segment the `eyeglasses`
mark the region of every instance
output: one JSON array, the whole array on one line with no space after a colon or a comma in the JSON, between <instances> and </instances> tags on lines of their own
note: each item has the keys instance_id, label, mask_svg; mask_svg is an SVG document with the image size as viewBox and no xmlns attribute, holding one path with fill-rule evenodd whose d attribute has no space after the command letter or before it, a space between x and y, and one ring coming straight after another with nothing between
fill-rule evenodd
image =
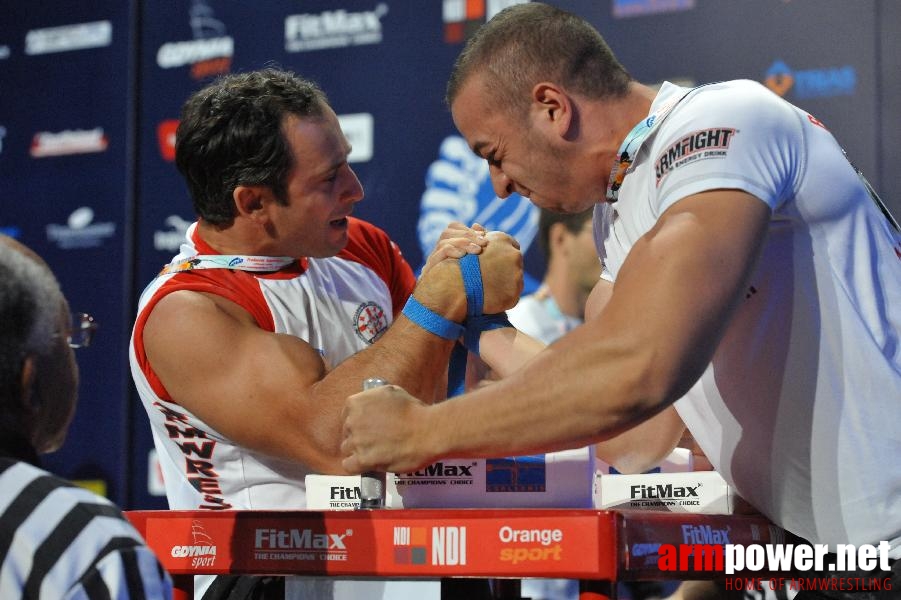
<instances>
[{"instance_id":1,"label":"eyeglasses","mask_svg":"<svg viewBox=\"0 0 901 600\"><path fill-rule=\"evenodd\" d=\"M70 348L80 348L90 346L94 335L99 326L96 320L88 313L72 313L70 331L66 339Z\"/></svg>"}]
</instances>

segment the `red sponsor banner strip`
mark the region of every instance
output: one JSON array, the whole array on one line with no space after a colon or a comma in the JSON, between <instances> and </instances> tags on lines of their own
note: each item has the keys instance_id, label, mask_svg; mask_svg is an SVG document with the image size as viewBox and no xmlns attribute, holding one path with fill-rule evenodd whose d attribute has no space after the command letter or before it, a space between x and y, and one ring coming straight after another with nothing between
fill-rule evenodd
<instances>
[{"instance_id":1,"label":"red sponsor banner strip","mask_svg":"<svg viewBox=\"0 0 901 600\"><path fill-rule=\"evenodd\" d=\"M676 514L663 512L623 511L623 542L626 550L623 556L622 571L629 574L630 579L671 579L711 578L723 576L723 572L710 568L710 559L722 552L726 544L759 544L782 543L784 539L784 532L763 518L731 515ZM692 560L677 564L675 569L661 569L658 564L662 545L665 551L671 548L690 547L695 548L698 561Z\"/></svg>"},{"instance_id":2,"label":"red sponsor banner strip","mask_svg":"<svg viewBox=\"0 0 901 600\"><path fill-rule=\"evenodd\" d=\"M656 565L656 550L662 544L702 543L697 540L721 543L772 542L775 529L763 518L699 515L628 510L618 511L559 509L512 509L418 510L368 511L133 511L126 513L172 574L266 574L391 577L552 577L607 580L632 579L671 579L677 574L661 572Z\"/></svg>"}]
</instances>

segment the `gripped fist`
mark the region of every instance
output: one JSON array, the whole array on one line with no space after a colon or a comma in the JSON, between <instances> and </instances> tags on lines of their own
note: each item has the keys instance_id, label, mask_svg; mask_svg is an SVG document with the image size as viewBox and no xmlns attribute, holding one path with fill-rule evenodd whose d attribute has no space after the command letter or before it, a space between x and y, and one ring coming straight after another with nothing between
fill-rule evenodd
<instances>
[{"instance_id":1,"label":"gripped fist","mask_svg":"<svg viewBox=\"0 0 901 600\"><path fill-rule=\"evenodd\" d=\"M518 243L512 236L499 231L487 232L453 223L446 231L424 269L413 295L419 302L452 321L462 322L467 312L467 301L458 259L466 254L478 254L483 286L483 314L500 313L517 303L523 287L522 255Z\"/></svg>"},{"instance_id":2,"label":"gripped fist","mask_svg":"<svg viewBox=\"0 0 901 600\"><path fill-rule=\"evenodd\" d=\"M387 385L355 394L347 398L342 415L343 419L341 452L343 457L342 466L348 473L360 473L366 471L388 471L396 473L409 473L432 462L432 457L428 455L427 442L431 431L426 422L428 406L398 386Z\"/></svg>"},{"instance_id":3,"label":"gripped fist","mask_svg":"<svg viewBox=\"0 0 901 600\"><path fill-rule=\"evenodd\" d=\"M488 244L484 247L479 257L480 267L483 284L483 314L499 313L513 307L519 300L523 287L523 259L519 244L511 235L498 231L487 232Z\"/></svg>"},{"instance_id":4,"label":"gripped fist","mask_svg":"<svg viewBox=\"0 0 901 600\"><path fill-rule=\"evenodd\" d=\"M458 259L467 254L479 254L488 242L485 229L477 223L470 228L459 222L451 222L441 234L432 253L428 257L421 271L422 277L437 263L448 258Z\"/></svg>"}]
</instances>

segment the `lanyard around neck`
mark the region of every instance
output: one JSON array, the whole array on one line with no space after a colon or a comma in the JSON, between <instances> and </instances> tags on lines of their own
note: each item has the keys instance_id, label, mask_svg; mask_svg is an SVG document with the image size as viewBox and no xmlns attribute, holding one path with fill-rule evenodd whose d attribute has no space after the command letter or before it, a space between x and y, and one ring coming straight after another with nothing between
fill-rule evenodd
<instances>
[{"instance_id":1,"label":"lanyard around neck","mask_svg":"<svg viewBox=\"0 0 901 600\"><path fill-rule=\"evenodd\" d=\"M620 146L617 157L610 174L605 199L612 204L618 200L618 192L634 160L645 141L656 128L669 114L676 105L697 88L693 88L679 97L672 97L661 105L657 110L634 126Z\"/></svg>"},{"instance_id":2,"label":"lanyard around neck","mask_svg":"<svg viewBox=\"0 0 901 600\"><path fill-rule=\"evenodd\" d=\"M231 269L255 272L275 272L296 261L295 258L287 257L232 255L196 255L186 260L169 263L160 271L159 276L184 271L200 269Z\"/></svg>"}]
</instances>

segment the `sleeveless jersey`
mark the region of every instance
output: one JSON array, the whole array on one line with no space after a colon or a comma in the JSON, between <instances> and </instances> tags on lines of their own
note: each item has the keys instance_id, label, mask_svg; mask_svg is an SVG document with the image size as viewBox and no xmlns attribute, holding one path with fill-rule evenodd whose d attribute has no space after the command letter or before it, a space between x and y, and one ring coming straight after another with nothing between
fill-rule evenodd
<instances>
[{"instance_id":1,"label":"sleeveless jersey","mask_svg":"<svg viewBox=\"0 0 901 600\"><path fill-rule=\"evenodd\" d=\"M300 337L318 351L329 369L374 342L402 308L415 283L414 274L397 247L381 229L351 217L348 246L334 257L301 259L274 273L257 273L222 268L187 270L159 276L142 292L130 346L130 363L133 379L150 422L171 509L304 509L306 505L304 482L308 469L302 464L268 456L236 444L173 401L148 362L143 346L143 326L158 300L175 290L192 290L219 295L243 307L263 330ZM195 224L189 228L186 242L171 264L183 264L198 255L218 254L198 237Z\"/></svg>"}]
</instances>

